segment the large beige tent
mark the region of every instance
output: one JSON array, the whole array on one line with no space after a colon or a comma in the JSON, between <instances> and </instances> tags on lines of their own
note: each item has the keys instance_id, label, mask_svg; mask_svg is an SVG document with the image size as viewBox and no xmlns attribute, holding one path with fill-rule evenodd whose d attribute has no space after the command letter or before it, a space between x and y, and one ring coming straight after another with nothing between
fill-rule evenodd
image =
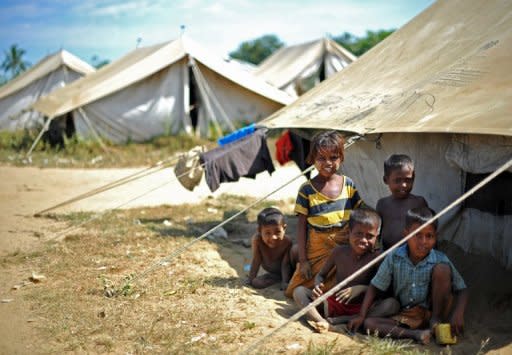
<instances>
[{"instance_id":1,"label":"large beige tent","mask_svg":"<svg viewBox=\"0 0 512 355\"><path fill-rule=\"evenodd\" d=\"M254 70L254 74L275 86L293 95L300 95L312 86L340 71L357 59L352 53L331 39L325 38L313 41L297 45L285 47L278 50L264 61Z\"/></svg>"},{"instance_id":2,"label":"large beige tent","mask_svg":"<svg viewBox=\"0 0 512 355\"><path fill-rule=\"evenodd\" d=\"M416 179L414 192L425 197L431 207L439 211L479 181L512 157L512 2L504 0L477 1L459 0L440 0L347 68L306 94L289 106L261 123L270 128L336 129L363 137L346 152L345 173L356 181L366 201L374 207L378 199L390 193L382 182L383 162L391 153L406 153L416 161ZM453 241L466 251L491 255L508 269L512 269L512 174L507 172L500 176L442 220L442 238Z\"/></svg>"},{"instance_id":3,"label":"large beige tent","mask_svg":"<svg viewBox=\"0 0 512 355\"><path fill-rule=\"evenodd\" d=\"M0 130L13 130L29 128L35 124L41 123L41 117L37 113L25 111L42 96L46 95L56 89L64 86L87 74L94 72L94 68L70 53L64 50L58 52L48 56L43 59L31 68L0 88Z\"/></svg>"},{"instance_id":4,"label":"large beige tent","mask_svg":"<svg viewBox=\"0 0 512 355\"><path fill-rule=\"evenodd\" d=\"M188 38L180 36L177 40L135 50L118 60L102 68L95 73L41 99L33 105L33 109L51 118L58 118L64 115L72 115L78 135L85 138L96 134L114 142L143 141L159 135L195 131L204 135L208 135L212 126L225 131L247 123L261 120L293 100L289 95L210 54Z\"/></svg>"}]
</instances>

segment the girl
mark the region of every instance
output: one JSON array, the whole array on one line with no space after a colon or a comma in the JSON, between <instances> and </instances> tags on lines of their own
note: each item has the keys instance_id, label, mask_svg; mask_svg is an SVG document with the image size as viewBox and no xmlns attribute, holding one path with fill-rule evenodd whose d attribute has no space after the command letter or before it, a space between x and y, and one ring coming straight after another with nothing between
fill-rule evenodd
<instances>
[{"instance_id":1,"label":"girl","mask_svg":"<svg viewBox=\"0 0 512 355\"><path fill-rule=\"evenodd\" d=\"M286 297L292 297L294 289L299 286L314 288L314 276L318 273L336 245L348 243L348 221L352 210L361 206L362 201L352 180L348 177L337 173L344 159L344 139L342 135L334 130L314 135L307 161L310 164L314 164L318 174L312 179L304 183L299 190L296 202L295 211L298 215L298 234L297 239L299 258L299 266L296 270L285 292ZM335 285L334 268L327 276L324 283L326 291Z\"/></svg>"}]
</instances>

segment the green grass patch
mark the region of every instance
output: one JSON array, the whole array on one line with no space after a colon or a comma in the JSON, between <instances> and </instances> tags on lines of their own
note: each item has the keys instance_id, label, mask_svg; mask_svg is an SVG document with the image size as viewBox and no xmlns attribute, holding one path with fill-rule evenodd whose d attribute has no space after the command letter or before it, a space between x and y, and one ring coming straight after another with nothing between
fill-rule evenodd
<instances>
[{"instance_id":1,"label":"green grass patch","mask_svg":"<svg viewBox=\"0 0 512 355\"><path fill-rule=\"evenodd\" d=\"M96 140L82 140L75 138L65 139L65 148L53 148L48 144L42 141L37 144L30 158L25 157L38 133L30 131L17 131L15 132L0 132L0 163L18 166L57 167L84 168L128 167L152 165L162 160L169 158L177 153L187 151L198 145L203 145L210 149L216 146L216 142L187 135L164 136L156 137L145 143L130 143L118 145L105 141L106 151Z\"/></svg>"}]
</instances>

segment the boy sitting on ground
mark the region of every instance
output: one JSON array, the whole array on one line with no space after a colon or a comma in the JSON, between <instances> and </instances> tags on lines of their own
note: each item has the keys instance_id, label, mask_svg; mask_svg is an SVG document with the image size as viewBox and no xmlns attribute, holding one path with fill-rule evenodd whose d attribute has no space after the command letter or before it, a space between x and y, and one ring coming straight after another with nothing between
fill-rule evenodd
<instances>
[{"instance_id":1,"label":"boy sitting on ground","mask_svg":"<svg viewBox=\"0 0 512 355\"><path fill-rule=\"evenodd\" d=\"M349 244L336 247L333 251L320 271L315 278L315 287L311 290L303 286L296 287L293 294L294 299L301 308L308 306L313 300L321 296L325 291L323 282L329 273L336 271L336 283L339 283L348 277L378 256L380 252L375 250L375 244L380 229L381 219L375 211L365 208L353 210L349 220ZM330 325L346 322L359 313L363 297L370 281L378 269L378 263L375 266L367 270L353 280L343 289L328 298L324 304L323 311L313 308L305 314L309 323L317 332L325 332L331 329ZM376 305L369 311L371 315L384 317L398 312L399 307L395 299L384 300L379 306ZM320 313L322 312L324 317Z\"/></svg>"},{"instance_id":2,"label":"boy sitting on ground","mask_svg":"<svg viewBox=\"0 0 512 355\"><path fill-rule=\"evenodd\" d=\"M291 276L294 270L297 258L295 255L297 251L292 251L292 240L285 233L287 225L283 213L277 208L270 207L262 210L257 216L258 232L252 238L252 261L248 278L247 283L255 288L262 289L281 281L281 289L286 289ZM257 277L260 266L269 273L267 273Z\"/></svg>"},{"instance_id":3,"label":"boy sitting on ground","mask_svg":"<svg viewBox=\"0 0 512 355\"><path fill-rule=\"evenodd\" d=\"M466 286L462 278L445 254L434 249L437 237L436 229L438 225L434 221L418 232L403 245L392 251L383 261L366 294L358 317L351 320L348 325L349 330L356 331L363 323L367 331L382 337L389 335L394 338L410 338L424 344L429 343L433 329L438 323L449 322L455 334L461 334L464 326L464 313L467 302L468 294ZM401 312L389 318L372 317L368 312L377 294L386 291L391 284L394 295L401 304ZM409 210L406 216L406 227L403 233L403 237L409 234L433 217L435 213L426 207Z\"/></svg>"},{"instance_id":4,"label":"boy sitting on ground","mask_svg":"<svg viewBox=\"0 0 512 355\"><path fill-rule=\"evenodd\" d=\"M377 203L376 210L382 218L382 227L381 238L383 250L388 249L401 239L402 232L405 226L405 216L408 210L421 207L428 207L427 203L423 197L411 194L415 176L413 160L409 156L402 154L392 154L384 163L384 182L388 187L391 193L389 197L381 198Z\"/></svg>"}]
</instances>

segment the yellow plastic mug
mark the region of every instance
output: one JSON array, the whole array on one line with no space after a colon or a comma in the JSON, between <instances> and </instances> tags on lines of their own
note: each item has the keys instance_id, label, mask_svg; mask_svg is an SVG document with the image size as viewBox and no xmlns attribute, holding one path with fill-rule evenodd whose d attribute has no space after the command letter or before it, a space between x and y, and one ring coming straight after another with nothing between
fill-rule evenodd
<instances>
[{"instance_id":1,"label":"yellow plastic mug","mask_svg":"<svg viewBox=\"0 0 512 355\"><path fill-rule=\"evenodd\" d=\"M435 334L436 340L438 344L443 345L456 344L457 340L456 336L452 337L451 330L451 325L448 323L441 323L435 326Z\"/></svg>"}]
</instances>

